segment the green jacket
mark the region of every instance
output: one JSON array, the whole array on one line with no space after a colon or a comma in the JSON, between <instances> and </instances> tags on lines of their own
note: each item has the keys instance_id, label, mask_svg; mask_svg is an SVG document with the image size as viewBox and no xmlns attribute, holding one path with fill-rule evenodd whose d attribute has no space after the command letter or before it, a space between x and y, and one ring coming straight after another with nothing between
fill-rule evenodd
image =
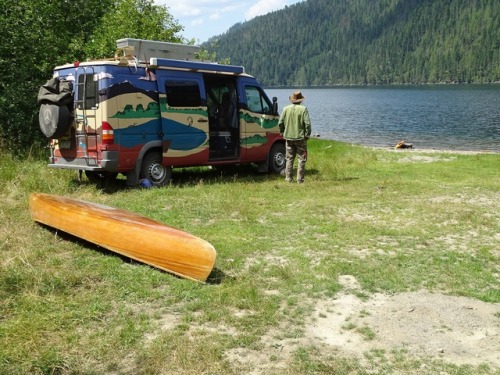
<instances>
[{"instance_id":1,"label":"green jacket","mask_svg":"<svg viewBox=\"0 0 500 375\"><path fill-rule=\"evenodd\" d=\"M280 117L278 125L279 125L280 132L286 140L301 140L309 138L311 134L311 123L307 107L299 104L291 104L284 107Z\"/></svg>"}]
</instances>

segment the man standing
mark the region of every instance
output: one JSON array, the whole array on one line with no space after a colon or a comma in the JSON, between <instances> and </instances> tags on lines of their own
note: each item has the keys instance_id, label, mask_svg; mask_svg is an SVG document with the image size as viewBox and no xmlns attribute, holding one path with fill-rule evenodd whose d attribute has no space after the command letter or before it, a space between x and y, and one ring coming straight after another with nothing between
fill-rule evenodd
<instances>
[{"instance_id":1,"label":"man standing","mask_svg":"<svg viewBox=\"0 0 500 375\"><path fill-rule=\"evenodd\" d=\"M305 166L307 159L307 142L311 133L311 123L307 107L301 104L305 98L300 91L296 91L288 98L292 104L285 106L279 120L279 126L280 132L286 140L286 161L285 174L287 183L292 181L292 172L296 154L298 157L297 182L300 183L304 182Z\"/></svg>"}]
</instances>

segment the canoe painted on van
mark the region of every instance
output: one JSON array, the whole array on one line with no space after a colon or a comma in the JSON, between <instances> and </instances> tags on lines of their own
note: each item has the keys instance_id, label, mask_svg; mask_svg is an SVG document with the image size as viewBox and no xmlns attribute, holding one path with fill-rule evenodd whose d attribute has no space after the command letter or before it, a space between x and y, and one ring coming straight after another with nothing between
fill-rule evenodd
<instances>
[{"instance_id":1,"label":"canoe painted on van","mask_svg":"<svg viewBox=\"0 0 500 375\"><path fill-rule=\"evenodd\" d=\"M29 200L31 215L34 221L55 228L122 255L184 278L205 281L213 269L216 257L216 252L213 246L208 242L191 234L138 214L132 212L103 205L66 197L40 193L31 193Z\"/></svg>"}]
</instances>

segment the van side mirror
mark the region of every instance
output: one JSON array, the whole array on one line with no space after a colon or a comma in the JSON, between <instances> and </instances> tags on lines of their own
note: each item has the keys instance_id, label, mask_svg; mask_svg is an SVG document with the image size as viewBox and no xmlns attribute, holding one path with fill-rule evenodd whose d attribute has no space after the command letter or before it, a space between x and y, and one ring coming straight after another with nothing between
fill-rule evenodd
<instances>
[{"instance_id":1,"label":"van side mirror","mask_svg":"<svg viewBox=\"0 0 500 375\"><path fill-rule=\"evenodd\" d=\"M273 104L272 105L272 114L274 115L278 115L278 108L277 97L273 97L272 100Z\"/></svg>"}]
</instances>

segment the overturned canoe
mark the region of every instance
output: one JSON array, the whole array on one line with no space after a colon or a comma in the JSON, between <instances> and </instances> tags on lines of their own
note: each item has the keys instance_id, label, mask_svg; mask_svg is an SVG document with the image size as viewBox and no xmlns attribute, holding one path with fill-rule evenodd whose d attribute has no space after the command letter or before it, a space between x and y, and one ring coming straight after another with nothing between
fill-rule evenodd
<instances>
[{"instance_id":1,"label":"overturned canoe","mask_svg":"<svg viewBox=\"0 0 500 375\"><path fill-rule=\"evenodd\" d=\"M400 149L413 148L413 144L406 143L403 139L403 141L399 141L395 146L395 149Z\"/></svg>"},{"instance_id":2,"label":"overturned canoe","mask_svg":"<svg viewBox=\"0 0 500 375\"><path fill-rule=\"evenodd\" d=\"M31 215L35 221L57 229L78 237L112 251L179 276L190 279L205 281L213 269L216 257L216 252L213 246L205 240L180 230L170 227L152 219L124 210L71 198L41 193L31 193L29 200Z\"/></svg>"}]
</instances>

